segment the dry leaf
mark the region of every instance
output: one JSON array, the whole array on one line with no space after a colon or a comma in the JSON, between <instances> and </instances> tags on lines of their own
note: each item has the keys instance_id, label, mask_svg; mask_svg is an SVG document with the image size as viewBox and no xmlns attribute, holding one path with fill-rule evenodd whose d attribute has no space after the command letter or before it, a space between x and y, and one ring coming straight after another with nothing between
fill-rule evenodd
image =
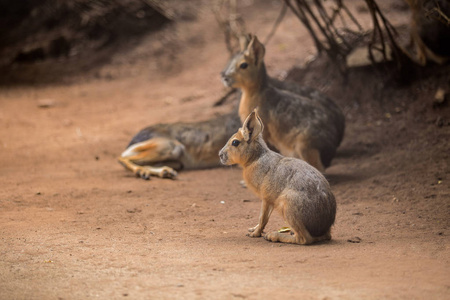
<instances>
[{"instance_id":1,"label":"dry leaf","mask_svg":"<svg viewBox=\"0 0 450 300\"><path fill-rule=\"evenodd\" d=\"M279 233L283 233L290 232L291 230L291 228L289 227L283 227L278 230Z\"/></svg>"}]
</instances>

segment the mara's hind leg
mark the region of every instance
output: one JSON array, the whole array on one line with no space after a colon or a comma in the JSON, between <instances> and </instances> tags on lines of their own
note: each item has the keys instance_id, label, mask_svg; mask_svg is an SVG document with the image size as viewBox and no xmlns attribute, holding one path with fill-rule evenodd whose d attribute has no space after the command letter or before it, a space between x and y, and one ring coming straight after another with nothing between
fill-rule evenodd
<instances>
[{"instance_id":1,"label":"mara's hind leg","mask_svg":"<svg viewBox=\"0 0 450 300\"><path fill-rule=\"evenodd\" d=\"M307 245L312 243L315 242L314 238L312 237L311 236L304 226L302 225L300 230L297 231L293 230L294 234L286 233L281 233L277 231L271 232L265 235L264 238L269 241L274 242L290 243L295 244Z\"/></svg>"},{"instance_id":2,"label":"mara's hind leg","mask_svg":"<svg viewBox=\"0 0 450 300\"><path fill-rule=\"evenodd\" d=\"M323 237L312 237L306 228L301 218L301 209L296 199L298 196L296 191L290 190L285 192L277 199L280 211L284 219L288 224L294 234L286 233L281 233L277 231L271 232L265 235L264 238L269 241L276 242L288 243L306 245L322 240L329 239L331 238L330 233L330 229Z\"/></svg>"},{"instance_id":3,"label":"mara's hind leg","mask_svg":"<svg viewBox=\"0 0 450 300\"><path fill-rule=\"evenodd\" d=\"M166 166L156 167L152 165L171 160L175 161L179 159L183 153L184 149L184 146L176 140L159 137L157 138L153 138L146 141L131 145L130 147L126 149L118 159L121 164L128 169L141 178L148 179L152 176L157 176L163 178L173 178L178 174L173 168Z\"/></svg>"},{"instance_id":4,"label":"mara's hind leg","mask_svg":"<svg viewBox=\"0 0 450 300\"><path fill-rule=\"evenodd\" d=\"M319 237L313 237L313 242L315 242L326 241L331 240L331 229L329 229L327 233Z\"/></svg>"},{"instance_id":5,"label":"mara's hind leg","mask_svg":"<svg viewBox=\"0 0 450 300\"><path fill-rule=\"evenodd\" d=\"M303 148L302 147L300 154L303 159L322 173L326 170L322 163L319 150L311 148L305 148L307 147Z\"/></svg>"},{"instance_id":6,"label":"mara's hind leg","mask_svg":"<svg viewBox=\"0 0 450 300\"><path fill-rule=\"evenodd\" d=\"M170 167L166 166L159 167L149 166L141 166L134 163L128 158L119 157L119 162L125 167L130 170L135 174L140 177L144 179L150 179L150 176L156 176L162 178L170 178L172 179L177 176L177 171Z\"/></svg>"},{"instance_id":7,"label":"mara's hind leg","mask_svg":"<svg viewBox=\"0 0 450 300\"><path fill-rule=\"evenodd\" d=\"M263 237L268 241L277 242L288 243L305 245L317 242L331 240L331 235L330 230L325 234L319 237L312 237L307 230L304 228L298 232L294 232L294 234L286 233L282 233L275 231L267 234Z\"/></svg>"},{"instance_id":8,"label":"mara's hind leg","mask_svg":"<svg viewBox=\"0 0 450 300\"><path fill-rule=\"evenodd\" d=\"M314 167L322 173L326 170L321 160L320 154L319 150L311 147L308 137L304 136L300 136L296 141L294 148L294 153L293 157L299 158L305 161Z\"/></svg>"}]
</instances>

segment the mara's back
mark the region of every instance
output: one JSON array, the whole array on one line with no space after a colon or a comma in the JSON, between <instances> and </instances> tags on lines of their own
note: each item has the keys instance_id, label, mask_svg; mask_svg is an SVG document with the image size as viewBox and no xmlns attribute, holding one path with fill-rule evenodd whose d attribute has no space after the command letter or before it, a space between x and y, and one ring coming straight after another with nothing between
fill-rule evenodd
<instances>
[{"instance_id":1,"label":"mara's back","mask_svg":"<svg viewBox=\"0 0 450 300\"><path fill-rule=\"evenodd\" d=\"M285 157L279 161L277 168L278 169L276 181L286 180L285 190L290 194L291 207L287 213L293 214L292 218L302 220L306 228L313 237L323 236L334 223L336 211L336 202L329 183L321 173L307 163L299 159Z\"/></svg>"},{"instance_id":2,"label":"mara's back","mask_svg":"<svg viewBox=\"0 0 450 300\"><path fill-rule=\"evenodd\" d=\"M259 95L261 104L258 108L261 117L267 124L266 128L265 139L271 144L278 145L282 144L286 149L297 143L298 139L305 139L312 147L317 148L320 152L322 162L325 167L329 166L336 151L342 140L345 126L344 116L335 104L331 105L326 97L322 97L318 91L312 91L306 95L296 94L289 91L279 89L268 83L267 87ZM291 150L295 152L296 148Z\"/></svg>"},{"instance_id":3,"label":"mara's back","mask_svg":"<svg viewBox=\"0 0 450 300\"><path fill-rule=\"evenodd\" d=\"M265 48L254 35L245 49L231 59L222 73L222 81L226 86L239 88L242 92L239 108L239 114L242 121L256 108L266 127L264 134L266 142L286 156L291 156L304 159L322 171L329 166L343 137L345 128L345 119L343 113L333 101L318 91L308 87L298 87L294 84L280 82L269 77L266 71L264 60Z\"/></svg>"}]
</instances>

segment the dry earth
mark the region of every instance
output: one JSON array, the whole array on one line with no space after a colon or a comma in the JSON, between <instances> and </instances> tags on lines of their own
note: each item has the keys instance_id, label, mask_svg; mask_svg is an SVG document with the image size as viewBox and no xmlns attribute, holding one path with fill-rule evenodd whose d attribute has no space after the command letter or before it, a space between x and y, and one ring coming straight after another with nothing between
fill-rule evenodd
<instances>
[{"instance_id":1,"label":"dry earth","mask_svg":"<svg viewBox=\"0 0 450 300\"><path fill-rule=\"evenodd\" d=\"M0 97L0 299L395 299L450 299L450 246L449 107L433 107L432 97L438 84L448 84L448 69L440 76L416 80L412 86L390 87L365 82L381 79L367 71L353 74L354 81L343 87L342 80L315 72L302 81L321 89L334 98L347 114L347 135L327 175L338 201L338 212L331 242L308 246L284 245L246 237L246 229L256 224L260 201L247 190L240 187L241 172L237 167L181 172L176 180L153 179L146 181L136 178L117 163L116 158L139 129L154 123L206 119L230 109L232 103L216 108L211 105L223 92L218 75L227 59L222 37L212 16L203 12L196 20L186 20L167 30L180 40L175 58L162 63L157 56L145 55L145 49L154 46L154 36L150 35L128 52L118 54L94 76L79 77L67 84L2 86ZM295 65L300 66L315 51L308 35L292 15L288 14L267 49L266 58L269 74L282 77ZM266 37L278 12L278 6L256 4L244 8L248 29ZM407 12L386 5L398 25L407 24ZM274 230L286 224L275 213L266 230ZM368 14L360 10L359 17L368 19Z\"/></svg>"}]
</instances>

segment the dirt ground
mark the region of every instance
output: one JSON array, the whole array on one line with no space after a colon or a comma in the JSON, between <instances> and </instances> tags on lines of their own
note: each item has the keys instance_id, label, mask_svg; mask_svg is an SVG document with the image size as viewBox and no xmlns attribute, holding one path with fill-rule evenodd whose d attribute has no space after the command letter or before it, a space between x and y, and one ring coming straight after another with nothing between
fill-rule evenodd
<instances>
[{"instance_id":1,"label":"dirt ground","mask_svg":"<svg viewBox=\"0 0 450 300\"><path fill-rule=\"evenodd\" d=\"M309 36L294 16L288 14L266 49L266 60L269 73L276 77L290 77L320 89L333 98L344 110L347 120L346 136L331 166L326 172L339 206L332 241L309 246L287 245L246 237L247 228L256 225L260 202L250 191L239 186L241 171L235 167L181 172L176 180L153 178L149 181L138 179L118 164L116 159L136 132L146 126L162 122L191 121L210 118L231 109L233 102L216 108L211 104L224 93L218 74L227 61L223 38L211 14L203 13L142 39L128 51L115 54L108 63L86 76L73 77L65 83L1 86L0 98L0 299L398 299L450 299L450 247L449 105L432 105L436 87L449 85L449 68L421 76L410 85L379 84L383 75L371 70L355 70L346 81L327 69L327 64L317 64L317 71L302 68L315 52ZM267 36L280 8L269 0L263 5L249 1L244 11L248 29L263 37ZM170 35L177 38L176 51L170 50L170 56L147 54L145 50L168 46L154 34ZM396 25L408 24L408 12L385 4ZM286 225L275 212L265 231L275 230ZM369 22L368 12L358 10L359 17Z\"/></svg>"}]
</instances>

